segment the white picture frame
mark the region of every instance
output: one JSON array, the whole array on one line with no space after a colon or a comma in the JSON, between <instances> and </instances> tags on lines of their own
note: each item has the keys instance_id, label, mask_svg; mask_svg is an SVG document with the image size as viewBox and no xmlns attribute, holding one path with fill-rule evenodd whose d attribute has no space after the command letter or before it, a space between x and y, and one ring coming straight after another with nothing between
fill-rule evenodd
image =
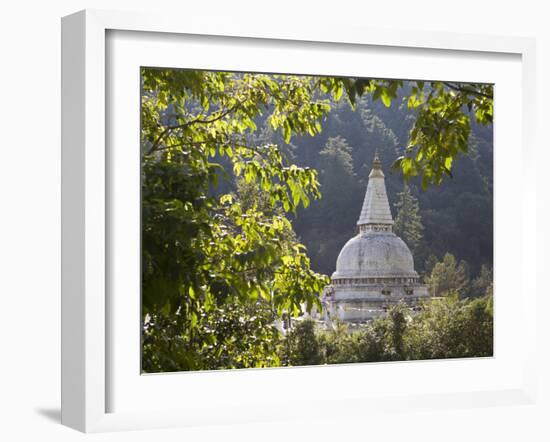
<instances>
[{"instance_id":1,"label":"white picture frame","mask_svg":"<svg viewBox=\"0 0 550 442\"><path fill-rule=\"evenodd\" d=\"M304 402L282 408L277 402L267 399L262 403L238 403L233 410L205 413L206 404L191 410L175 406L128 409L112 407L109 397L114 387L112 380L114 355L110 335L120 317L113 315L112 302L108 297L109 279L109 246L117 230L110 227L113 198L108 183L113 166L108 148L111 134L107 131L106 122L113 117L108 106L111 76L107 76L109 57L118 53L109 51L108 33L140 32L142 36L180 38L191 36L212 37L297 46L305 42L312 45L336 45L340 48L376 48L380 50L398 48L404 52L421 49L442 57L448 53L469 54L480 60L491 54L511 55L519 59L521 74L520 102L522 109L519 127L511 128L521 145L514 160L522 166L518 173L521 178L514 194L521 200L521 211L515 214L514 222L520 222L517 250L521 257L520 274L518 312L536 303L534 268L528 266L526 257L535 255L535 193L527 190L535 185L529 173L536 161L534 141L535 48L533 39L406 31L393 32L350 26L318 27L292 24L269 27L264 24L224 22L198 17L184 25L176 18L146 14L88 10L65 17L62 22L62 366L62 423L85 432L269 420L293 417L311 418L332 404L338 404L337 413L363 415L375 410L400 411L409 409L446 408L495 405L507 403L533 403L536 391L534 339L525 339L528 343L518 357L515 382L485 389L479 386L450 393L437 386L425 394L397 393L369 395L358 389L357 395L333 394L329 397L312 397L305 408ZM201 373L196 385L208 384L207 377L214 376L218 387L237 382L251 385L290 376L288 370L245 370L238 373ZM292 370L298 384L319 373L330 377L337 376L338 366L328 374L323 366ZM367 369L413 373L418 362L379 366ZM521 327L523 337L535 336L535 324L518 313L516 325ZM177 379L158 375L163 388L177 392ZM358 378L367 368L363 365L344 367L345 375ZM465 368L463 361L450 361L443 369L460 370ZM496 282L495 291L503 290Z\"/></svg>"}]
</instances>

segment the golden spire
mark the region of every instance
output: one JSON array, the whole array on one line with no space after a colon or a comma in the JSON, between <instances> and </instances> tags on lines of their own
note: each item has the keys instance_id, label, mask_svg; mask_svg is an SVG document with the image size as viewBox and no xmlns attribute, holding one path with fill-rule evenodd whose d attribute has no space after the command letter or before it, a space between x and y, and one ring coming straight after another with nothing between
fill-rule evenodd
<instances>
[{"instance_id":1,"label":"golden spire","mask_svg":"<svg viewBox=\"0 0 550 442\"><path fill-rule=\"evenodd\" d=\"M376 149L373 161L373 169L381 169L381 164L378 153L378 149Z\"/></svg>"},{"instance_id":2,"label":"golden spire","mask_svg":"<svg viewBox=\"0 0 550 442\"><path fill-rule=\"evenodd\" d=\"M376 231L391 231L391 225L394 223L392 217L384 181L384 175L378 153L376 149L373 161L366 192L360 216L357 225L359 225L361 231L365 231L369 230L368 224L374 226Z\"/></svg>"}]
</instances>

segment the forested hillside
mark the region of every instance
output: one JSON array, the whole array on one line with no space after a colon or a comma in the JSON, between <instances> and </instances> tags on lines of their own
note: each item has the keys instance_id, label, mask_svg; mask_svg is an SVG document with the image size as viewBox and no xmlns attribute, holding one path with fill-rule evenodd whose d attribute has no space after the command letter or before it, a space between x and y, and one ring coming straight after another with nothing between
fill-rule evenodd
<instances>
[{"instance_id":1,"label":"forested hillside","mask_svg":"<svg viewBox=\"0 0 550 442\"><path fill-rule=\"evenodd\" d=\"M315 168L319 173L322 197L306 209L300 210L293 221L294 229L301 241L307 246L313 270L329 275L334 271L336 259L341 248L354 233L366 188L368 175L376 148L379 152L386 178L387 191L395 221L404 186L403 175L391 167L398 156L403 154L414 119L414 111L408 109L401 95L389 108L367 96L359 101L357 110L353 111L346 101L335 103L323 126L323 132L315 137L299 137L286 148L296 164ZM461 156L453 168L453 176L445 178L442 184L422 190L418 179L412 179L409 184L410 192L418 202L421 227L421 239L416 247L404 238L413 251L417 270L422 274L430 271L434 264L448 252L466 263L471 277L476 277L483 264L492 268L493 250L493 213L492 208L493 156L492 126L478 126L472 117L472 131L469 156ZM262 136L269 138L269 130L265 129Z\"/></svg>"}]
</instances>

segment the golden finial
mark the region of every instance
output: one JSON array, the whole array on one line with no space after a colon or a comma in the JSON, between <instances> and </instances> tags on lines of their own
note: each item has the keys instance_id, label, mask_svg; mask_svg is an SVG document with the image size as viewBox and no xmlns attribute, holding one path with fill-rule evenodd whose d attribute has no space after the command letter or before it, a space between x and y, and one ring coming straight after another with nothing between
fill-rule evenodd
<instances>
[{"instance_id":1,"label":"golden finial","mask_svg":"<svg viewBox=\"0 0 550 442\"><path fill-rule=\"evenodd\" d=\"M376 149L373 161L373 169L381 169L381 164L378 153L378 149Z\"/></svg>"}]
</instances>

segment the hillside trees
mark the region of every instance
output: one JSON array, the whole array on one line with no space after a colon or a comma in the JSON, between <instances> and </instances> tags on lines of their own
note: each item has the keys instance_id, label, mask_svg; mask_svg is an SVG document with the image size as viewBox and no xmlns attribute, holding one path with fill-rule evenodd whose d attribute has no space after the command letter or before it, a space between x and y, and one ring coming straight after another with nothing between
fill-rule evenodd
<instances>
[{"instance_id":1,"label":"hillside trees","mask_svg":"<svg viewBox=\"0 0 550 442\"><path fill-rule=\"evenodd\" d=\"M317 269L322 272L327 273L331 272L334 265L334 258L355 228L355 220L342 215L349 212L349 208L360 203L364 190L360 185L354 170L354 165L352 156L353 150L344 137L338 136L329 138L323 148L319 153L315 166L319 173L320 189L322 193L322 198L311 205L308 209L300 210L295 221L299 231L303 234L303 240L309 243L308 251Z\"/></svg>"},{"instance_id":2,"label":"hillside trees","mask_svg":"<svg viewBox=\"0 0 550 442\"><path fill-rule=\"evenodd\" d=\"M321 190L324 197L318 202L319 207L326 215L328 221L336 221L339 213L349 207L350 199L353 195L353 189L358 190L357 181L353 166L352 149L348 144L345 138L338 136L339 137L329 138L323 150L319 153L318 170L320 174Z\"/></svg>"},{"instance_id":3,"label":"hillside trees","mask_svg":"<svg viewBox=\"0 0 550 442\"><path fill-rule=\"evenodd\" d=\"M470 112L473 112L476 122L483 125L491 124L493 120L493 86L489 84L469 84L435 81L430 82L416 81L405 93L408 108L416 110L416 115L408 139L408 143L405 154L396 159L395 165L407 179L416 176L420 176L422 188L426 188L431 184L440 184L445 175L452 176L453 163L458 156L468 152L471 129ZM345 89L351 104L355 106L358 96L369 93L374 100L380 100L386 107L390 107L399 90L404 88L404 82L400 80L383 80L342 78L340 87L339 82L331 83L324 79L320 79L321 88L326 92L333 92L341 87Z\"/></svg>"},{"instance_id":4,"label":"hillside trees","mask_svg":"<svg viewBox=\"0 0 550 442\"><path fill-rule=\"evenodd\" d=\"M402 304L395 305L389 311L387 317L380 317L367 324L352 328L347 324L337 322L327 329L323 328L310 319L296 324L295 331L285 338L280 348L292 348L292 356L288 365L301 365L435 359L471 357L488 357L493 355L493 304L491 294L471 300L458 298L454 295L436 300L427 301L421 312L413 314ZM287 339L292 343L290 347L285 347ZM314 344L308 347L309 342Z\"/></svg>"},{"instance_id":5,"label":"hillside trees","mask_svg":"<svg viewBox=\"0 0 550 442\"><path fill-rule=\"evenodd\" d=\"M456 258L451 253L446 253L442 260L435 265L432 270L430 275L425 280L431 295L437 297L458 294L465 297L469 291L469 278L467 266L464 261L457 262Z\"/></svg>"},{"instance_id":6,"label":"hillside trees","mask_svg":"<svg viewBox=\"0 0 550 442\"><path fill-rule=\"evenodd\" d=\"M406 343L407 353L411 359L434 359L468 357L485 357L493 355L493 307L492 296L486 296L473 300L460 300L457 295L452 295L434 302L417 317L413 317L407 330Z\"/></svg>"},{"instance_id":7,"label":"hillside trees","mask_svg":"<svg viewBox=\"0 0 550 442\"><path fill-rule=\"evenodd\" d=\"M470 294L474 297L480 297L486 295L492 294L493 284L493 273L491 268L486 265L483 265L478 276L472 280Z\"/></svg>"},{"instance_id":8,"label":"hillside trees","mask_svg":"<svg viewBox=\"0 0 550 442\"><path fill-rule=\"evenodd\" d=\"M411 192L410 187L405 183L403 187L403 191L398 194L398 200L395 204L397 214L394 223L394 232L404 240L416 258L423 236L423 228L418 201ZM420 261L415 258L415 262Z\"/></svg>"},{"instance_id":9,"label":"hillside trees","mask_svg":"<svg viewBox=\"0 0 550 442\"><path fill-rule=\"evenodd\" d=\"M295 231L307 247L313 268L329 275L334 269L334 263L341 248L353 233L365 191L374 153L378 149L386 178L387 194L394 209L404 186L402 174L390 168L396 157L404 153L408 138L407 134L415 119L415 110L406 108L407 87L399 91L390 108L366 95L357 101L355 113L346 103L333 105L323 126L323 132L315 137L300 137L293 141L293 162L322 171L320 152L324 149L329 138L344 136L349 145L354 147L351 151L355 181L348 186L340 186L342 199L347 201L347 206L339 212L336 220L327 218L323 205L332 189L323 183L323 175L319 176L323 198L304 210L298 210L298 217L292 220ZM431 266L424 266L430 254L440 259L448 251L460 260L467 260L473 276L477 274L483 264L492 265L492 127L473 123L472 128L472 151L453 162L453 177L447 177L438 185L422 190L420 177L412 177L408 185L419 202L419 211L424 229L420 248L414 253L416 269L422 274L431 271ZM393 210L394 220L398 214L397 210ZM466 191L470 194L461 198Z\"/></svg>"}]
</instances>

